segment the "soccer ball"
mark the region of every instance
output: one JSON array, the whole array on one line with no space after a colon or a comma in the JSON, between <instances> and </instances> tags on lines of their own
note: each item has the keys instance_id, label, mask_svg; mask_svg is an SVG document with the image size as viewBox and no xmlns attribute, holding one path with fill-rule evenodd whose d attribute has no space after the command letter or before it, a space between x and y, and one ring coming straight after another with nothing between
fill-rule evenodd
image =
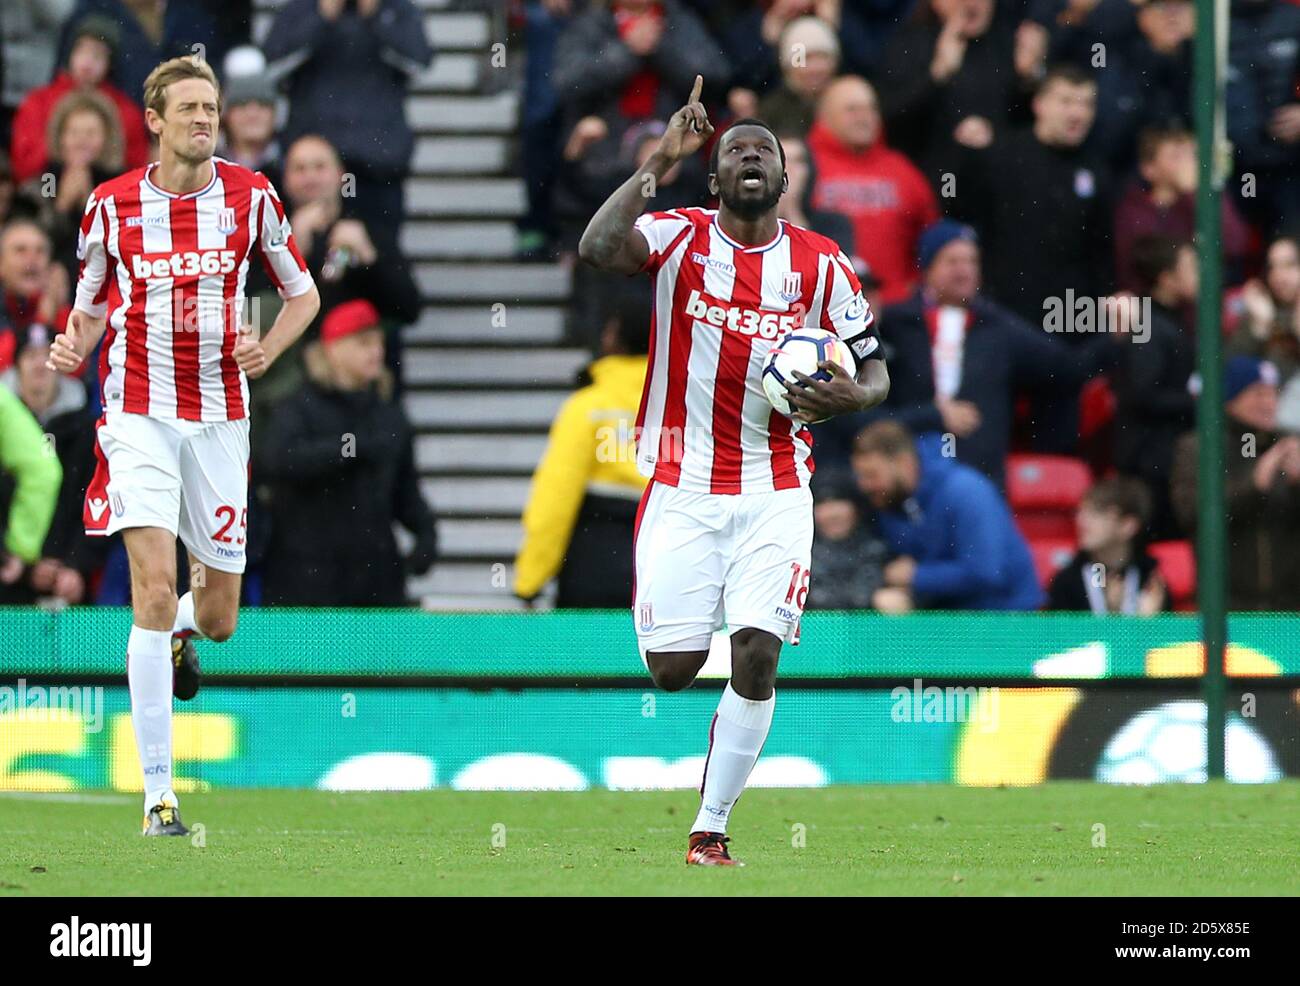
<instances>
[{"instance_id":1,"label":"soccer ball","mask_svg":"<svg viewBox=\"0 0 1300 986\"><path fill-rule=\"evenodd\" d=\"M1198 700L1177 700L1144 710L1126 722L1108 741L1096 770L1096 779L1101 782L1124 784L1147 784L1177 782L1200 783L1207 780L1206 723L1206 706ZM1228 718L1225 734L1227 780L1238 783L1261 783L1281 780L1282 772L1267 741L1239 715L1232 713Z\"/></svg>"},{"instance_id":2,"label":"soccer ball","mask_svg":"<svg viewBox=\"0 0 1300 986\"><path fill-rule=\"evenodd\" d=\"M834 333L818 328L802 327L780 338L769 352L762 370L762 385L768 400L777 411L789 417L798 411L787 400L786 382L799 387L798 379L793 375L797 371L816 380L825 381L831 378L830 372L818 368L818 362L825 361L837 363L851 376L856 375L856 365L849 347Z\"/></svg>"}]
</instances>

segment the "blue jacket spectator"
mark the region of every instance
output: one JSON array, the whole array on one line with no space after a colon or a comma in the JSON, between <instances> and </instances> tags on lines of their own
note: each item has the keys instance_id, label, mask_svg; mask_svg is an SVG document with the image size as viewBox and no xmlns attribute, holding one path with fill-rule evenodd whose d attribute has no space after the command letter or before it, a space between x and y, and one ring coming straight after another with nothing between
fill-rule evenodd
<instances>
[{"instance_id":1,"label":"blue jacket spectator","mask_svg":"<svg viewBox=\"0 0 1300 986\"><path fill-rule=\"evenodd\" d=\"M885 568L885 585L907 595L918 607L984 610L1036 610L1044 601L1028 546L1016 527L1005 500L991 481L972 468L949 458L944 440L936 434L915 439L897 422L883 421L867 427L856 441L852 463L858 485L876 507L880 531L894 558Z\"/></svg>"}]
</instances>

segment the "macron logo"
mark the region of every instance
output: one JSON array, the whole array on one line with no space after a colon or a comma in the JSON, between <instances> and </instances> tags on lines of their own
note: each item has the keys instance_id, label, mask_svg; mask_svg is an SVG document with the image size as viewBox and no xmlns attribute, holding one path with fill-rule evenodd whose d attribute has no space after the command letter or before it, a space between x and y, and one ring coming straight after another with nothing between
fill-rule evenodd
<instances>
[{"instance_id":1,"label":"macron logo","mask_svg":"<svg viewBox=\"0 0 1300 986\"><path fill-rule=\"evenodd\" d=\"M106 500L96 498L88 501L88 506L93 520L97 522L102 518L109 505Z\"/></svg>"},{"instance_id":2,"label":"macron logo","mask_svg":"<svg viewBox=\"0 0 1300 986\"><path fill-rule=\"evenodd\" d=\"M729 275L734 275L736 271L734 265L725 262L699 252L693 252L691 256L693 261L705 267L708 267Z\"/></svg>"},{"instance_id":3,"label":"macron logo","mask_svg":"<svg viewBox=\"0 0 1300 986\"><path fill-rule=\"evenodd\" d=\"M131 958L134 966L140 967L151 965L151 923L81 923L78 916L73 915L68 923L57 923L51 926L50 954L54 957L83 958L90 957Z\"/></svg>"},{"instance_id":4,"label":"macron logo","mask_svg":"<svg viewBox=\"0 0 1300 986\"><path fill-rule=\"evenodd\" d=\"M698 289L693 289L685 305L685 314L693 319L746 335L773 340L804 325L805 313L800 306L788 313L766 312L753 309L709 304Z\"/></svg>"}]
</instances>

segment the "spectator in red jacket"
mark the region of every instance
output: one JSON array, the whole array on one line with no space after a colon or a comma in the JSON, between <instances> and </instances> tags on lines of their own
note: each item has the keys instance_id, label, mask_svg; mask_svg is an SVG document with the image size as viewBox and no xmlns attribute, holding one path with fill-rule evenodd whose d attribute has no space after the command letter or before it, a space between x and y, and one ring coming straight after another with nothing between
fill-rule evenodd
<instances>
[{"instance_id":1,"label":"spectator in red jacket","mask_svg":"<svg viewBox=\"0 0 1300 986\"><path fill-rule=\"evenodd\" d=\"M150 144L142 112L134 101L107 80L118 36L118 27L103 17L86 17L78 26L66 68L58 73L52 83L28 93L15 114L12 133L12 168L15 181L20 184L42 173L49 166L48 127L56 106L70 91L97 92L108 99L116 109L125 143L125 167L129 169L147 164L150 158Z\"/></svg>"},{"instance_id":2,"label":"spectator in red jacket","mask_svg":"<svg viewBox=\"0 0 1300 986\"><path fill-rule=\"evenodd\" d=\"M1114 239L1117 279L1120 290L1141 292L1133 256L1134 245L1142 236L1159 235L1181 241L1190 241L1195 231L1195 191L1197 183L1197 159L1193 133L1180 128L1152 127L1141 132L1137 149L1141 182L1135 181L1128 189L1116 209ZM1221 198L1222 243L1229 284L1239 282L1250 239L1250 232L1228 194Z\"/></svg>"},{"instance_id":3,"label":"spectator in red jacket","mask_svg":"<svg viewBox=\"0 0 1300 986\"><path fill-rule=\"evenodd\" d=\"M921 231L940 217L934 192L919 170L904 155L887 147L883 139L878 103L874 89L860 77L845 76L830 85L819 102L817 118L807 138L818 172L812 202L814 209L843 213L853 222L856 249L882 283L881 296L886 304L906 299L917 281L915 260L917 241Z\"/></svg>"}]
</instances>

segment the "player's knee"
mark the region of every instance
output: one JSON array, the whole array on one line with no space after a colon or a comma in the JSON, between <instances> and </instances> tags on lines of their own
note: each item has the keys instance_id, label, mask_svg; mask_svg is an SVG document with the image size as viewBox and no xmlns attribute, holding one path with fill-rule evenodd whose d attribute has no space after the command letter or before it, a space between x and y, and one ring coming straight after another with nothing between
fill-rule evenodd
<instances>
[{"instance_id":1,"label":"player's knee","mask_svg":"<svg viewBox=\"0 0 1300 986\"><path fill-rule=\"evenodd\" d=\"M199 629L205 638L218 643L226 641L233 636L237 627L237 612L235 613L222 613L209 616L205 614L199 621Z\"/></svg>"},{"instance_id":2,"label":"player's knee","mask_svg":"<svg viewBox=\"0 0 1300 986\"><path fill-rule=\"evenodd\" d=\"M177 601L174 583L166 577L145 577L135 578L132 588L132 596L133 608L138 617L143 617L154 625L171 622L175 616Z\"/></svg>"},{"instance_id":3,"label":"player's knee","mask_svg":"<svg viewBox=\"0 0 1300 986\"><path fill-rule=\"evenodd\" d=\"M774 688L781 642L776 636L763 631L744 629L732 636L732 683L737 692L745 697L761 700L769 697Z\"/></svg>"},{"instance_id":4,"label":"player's knee","mask_svg":"<svg viewBox=\"0 0 1300 986\"><path fill-rule=\"evenodd\" d=\"M707 657L708 651L698 652L646 653L647 663L652 679L660 689L670 692L680 691L692 684Z\"/></svg>"}]
</instances>

